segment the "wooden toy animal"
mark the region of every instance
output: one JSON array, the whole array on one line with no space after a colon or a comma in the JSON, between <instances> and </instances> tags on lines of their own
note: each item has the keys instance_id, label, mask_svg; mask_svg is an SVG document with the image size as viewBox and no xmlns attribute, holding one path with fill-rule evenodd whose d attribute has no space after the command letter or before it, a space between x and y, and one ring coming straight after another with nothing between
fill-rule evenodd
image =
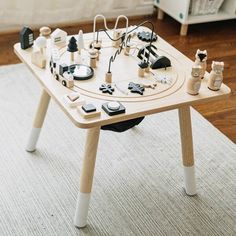
<instances>
[{"instance_id":1,"label":"wooden toy animal","mask_svg":"<svg viewBox=\"0 0 236 236\"><path fill-rule=\"evenodd\" d=\"M206 72L207 62L206 63L207 59L207 52L206 50L202 51L199 49L198 49L195 55L195 60L196 58L195 63L196 65L200 65L202 68L200 74L201 79L204 78L205 72Z\"/></svg>"},{"instance_id":2,"label":"wooden toy animal","mask_svg":"<svg viewBox=\"0 0 236 236\"><path fill-rule=\"evenodd\" d=\"M219 90L221 86L223 79L223 73L222 73L224 69L224 62L219 62L213 61L212 64L212 71L210 73L208 80L208 88L215 91Z\"/></svg>"},{"instance_id":3,"label":"wooden toy animal","mask_svg":"<svg viewBox=\"0 0 236 236\"><path fill-rule=\"evenodd\" d=\"M187 83L187 93L191 94L192 95L197 95L199 92L201 84L201 69L202 69L200 65L194 65L192 68L191 76Z\"/></svg>"}]
</instances>

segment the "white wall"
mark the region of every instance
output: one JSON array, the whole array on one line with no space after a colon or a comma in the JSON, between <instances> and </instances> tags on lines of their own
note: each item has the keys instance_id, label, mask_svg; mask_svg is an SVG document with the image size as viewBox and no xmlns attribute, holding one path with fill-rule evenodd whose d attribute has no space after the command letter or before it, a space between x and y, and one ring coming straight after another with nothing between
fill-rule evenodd
<instances>
[{"instance_id":1,"label":"white wall","mask_svg":"<svg viewBox=\"0 0 236 236\"><path fill-rule=\"evenodd\" d=\"M54 25L64 23L71 23L81 21L92 20L95 15L99 13L111 18L121 14L130 16L133 15L140 15L151 14L153 10L153 0L40 0L0 0L0 31L15 29L19 29L24 25L35 27L45 25Z\"/></svg>"}]
</instances>

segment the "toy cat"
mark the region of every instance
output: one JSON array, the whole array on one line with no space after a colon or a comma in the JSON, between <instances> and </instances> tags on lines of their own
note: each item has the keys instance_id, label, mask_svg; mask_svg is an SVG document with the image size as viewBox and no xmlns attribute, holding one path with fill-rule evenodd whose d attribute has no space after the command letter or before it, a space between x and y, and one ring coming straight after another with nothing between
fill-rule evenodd
<instances>
[{"instance_id":1,"label":"toy cat","mask_svg":"<svg viewBox=\"0 0 236 236\"><path fill-rule=\"evenodd\" d=\"M198 49L195 55L195 60L196 58L195 63L196 65L200 65L202 68L200 74L201 79L204 78L205 72L206 72L207 62L206 64L207 58L207 52L206 50L202 51L199 49Z\"/></svg>"},{"instance_id":2,"label":"toy cat","mask_svg":"<svg viewBox=\"0 0 236 236\"><path fill-rule=\"evenodd\" d=\"M212 71L210 73L208 80L208 88L215 91L219 90L221 86L223 79L223 73L222 73L224 69L224 62L219 62L213 61L212 64Z\"/></svg>"},{"instance_id":3,"label":"toy cat","mask_svg":"<svg viewBox=\"0 0 236 236\"><path fill-rule=\"evenodd\" d=\"M191 76L187 83L187 93L191 94L192 95L197 95L199 92L201 84L201 79L200 74L201 76L201 71L202 67L199 65L194 64L192 68Z\"/></svg>"}]
</instances>

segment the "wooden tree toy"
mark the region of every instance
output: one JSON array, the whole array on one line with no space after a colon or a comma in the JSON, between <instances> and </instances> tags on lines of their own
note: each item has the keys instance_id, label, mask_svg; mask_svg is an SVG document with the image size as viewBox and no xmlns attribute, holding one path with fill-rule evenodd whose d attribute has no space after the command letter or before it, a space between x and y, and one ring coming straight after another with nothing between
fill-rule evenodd
<instances>
[{"instance_id":1,"label":"wooden tree toy","mask_svg":"<svg viewBox=\"0 0 236 236\"><path fill-rule=\"evenodd\" d=\"M81 54L81 49L84 49L84 43L83 32L84 31L80 30L78 36L78 43L77 41L78 49L78 53Z\"/></svg>"},{"instance_id":2,"label":"wooden tree toy","mask_svg":"<svg viewBox=\"0 0 236 236\"><path fill-rule=\"evenodd\" d=\"M190 79L187 82L187 93L191 94L192 95L197 95L199 92L201 84L201 71L202 67L199 65L193 65Z\"/></svg>"},{"instance_id":3,"label":"wooden tree toy","mask_svg":"<svg viewBox=\"0 0 236 236\"><path fill-rule=\"evenodd\" d=\"M207 62L206 63L207 59L207 52L206 50L202 51L199 49L198 49L195 55L195 60L196 58L195 63L196 65L200 65L201 66L201 70L200 75L201 79L204 78L205 72L206 72Z\"/></svg>"},{"instance_id":4,"label":"wooden tree toy","mask_svg":"<svg viewBox=\"0 0 236 236\"><path fill-rule=\"evenodd\" d=\"M71 53L71 62L75 61L74 60L74 52L77 52L78 51L77 42L75 38L75 37L72 36L69 41L68 47L67 50L68 51Z\"/></svg>"},{"instance_id":5,"label":"wooden tree toy","mask_svg":"<svg viewBox=\"0 0 236 236\"><path fill-rule=\"evenodd\" d=\"M35 42L37 46L40 50L41 53L44 54L44 50L46 47L47 41L45 37L41 36L39 36L35 41Z\"/></svg>"},{"instance_id":6,"label":"wooden tree toy","mask_svg":"<svg viewBox=\"0 0 236 236\"><path fill-rule=\"evenodd\" d=\"M219 90L223 81L223 73L222 73L224 69L224 62L219 62L213 61L212 64L212 71L210 73L208 80L208 88L214 91L215 91Z\"/></svg>"}]
</instances>

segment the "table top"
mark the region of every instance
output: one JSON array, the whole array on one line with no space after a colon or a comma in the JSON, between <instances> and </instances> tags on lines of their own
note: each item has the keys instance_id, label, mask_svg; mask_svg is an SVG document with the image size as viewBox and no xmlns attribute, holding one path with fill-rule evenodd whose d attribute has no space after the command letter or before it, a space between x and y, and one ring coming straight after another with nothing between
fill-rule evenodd
<instances>
[{"instance_id":1,"label":"table top","mask_svg":"<svg viewBox=\"0 0 236 236\"><path fill-rule=\"evenodd\" d=\"M212 91L207 88L207 80L208 72L202 81L200 91L198 95L189 95L186 91L186 84L191 75L191 71L193 62L160 37L152 44L156 46L158 55L166 56L170 59L172 66L165 69L150 69L150 73L145 73L144 79L138 76L138 64L140 60L137 56L139 49L149 43L139 40L136 36L130 40L131 47L129 56L125 55L122 51L111 65L112 79L112 85L116 89L112 95L103 93L99 88L105 81L105 75L108 69L110 57L115 54L117 48L112 47L112 41L108 38L104 32L100 32L98 40L102 40L102 47L100 51L99 60L95 69L93 78L83 81L75 81L73 88L68 88L64 86L58 81L54 79L50 71L49 63L51 56L51 39L47 40L46 54L47 60L47 64L45 69L40 68L31 63L31 54L36 46L24 50L20 48L20 43L14 44L14 50L16 54L28 67L39 81L43 87L49 94L59 105L76 126L83 128L88 128L110 124L160 112L178 108L185 105L192 105L200 103L223 99L230 95L231 91L226 85L222 84L220 91ZM93 103L102 114L98 117L86 119L80 114L76 108L69 107L64 101L64 97L74 91L79 92L86 103ZM81 54L75 53L75 63L89 65L90 61L88 50L89 46L93 39L92 33L84 34L85 48L81 50ZM101 109L102 104L109 101L119 101L126 109L126 113L113 116L110 116ZM132 93L128 89L129 82L141 83L142 84L149 83L155 83L158 85L154 88L146 88L143 95ZM60 53L60 62L70 64L70 54L67 50L67 44L57 46ZM162 78L167 78L168 83L161 83ZM147 28L142 29L147 30Z\"/></svg>"}]
</instances>

